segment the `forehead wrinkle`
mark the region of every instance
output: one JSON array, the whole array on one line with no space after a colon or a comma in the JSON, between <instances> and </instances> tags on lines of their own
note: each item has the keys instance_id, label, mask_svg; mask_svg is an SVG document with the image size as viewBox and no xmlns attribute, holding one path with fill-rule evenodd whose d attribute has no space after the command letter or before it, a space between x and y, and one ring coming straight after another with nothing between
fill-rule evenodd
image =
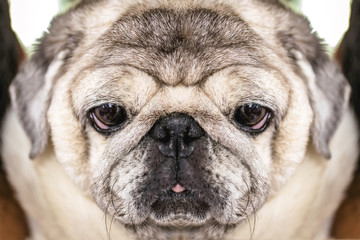
<instances>
[{"instance_id":1,"label":"forehead wrinkle","mask_svg":"<svg viewBox=\"0 0 360 240\"><path fill-rule=\"evenodd\" d=\"M238 91L244 90L249 93L245 99L247 98L255 100L257 98L262 101L271 105L273 110L281 110L276 106L272 106L279 102L285 102L278 98L279 94L284 95L283 92L277 92L278 88L284 88L284 92L288 93L288 86L285 80L282 75L278 75L276 71L269 71L269 69L257 66L253 66L251 72L247 72L236 70L232 71L230 74L237 78L242 80L242 89ZM277 80L281 83L274 82L273 84L268 84L267 82L273 80ZM272 76L270 79L265 75L261 74L262 71ZM260 74L252 73L253 69L260 71ZM266 100L271 99L273 100ZM276 86L276 88L273 87Z\"/></svg>"},{"instance_id":2,"label":"forehead wrinkle","mask_svg":"<svg viewBox=\"0 0 360 240\"><path fill-rule=\"evenodd\" d=\"M276 70L262 66L250 65L245 65L244 68L230 68L218 76L217 75L207 81L216 81L214 82L205 82L202 85L201 90L214 105L226 116L230 115L233 110L240 105L253 102L263 105L274 111L276 119L281 120L287 112L287 106L284 106L284 102L288 102L290 97L289 88L285 77L281 73L280 76ZM279 82L270 85L270 90L264 82L268 80L267 74L271 74L271 78ZM215 84L217 86L222 86L226 87L221 91L219 87L215 88L209 87ZM260 71L266 74L258 73Z\"/></svg>"},{"instance_id":3,"label":"forehead wrinkle","mask_svg":"<svg viewBox=\"0 0 360 240\"><path fill-rule=\"evenodd\" d=\"M101 47L97 55L97 62L104 64L114 64L118 63L127 64L142 70L167 85L176 85L180 83L187 85L195 84L214 72L234 64L245 64L261 62L262 57L259 51L259 38L247 25L243 20L238 17L229 15L222 15L207 9L184 10L180 11L160 9L152 9L139 16L127 16L119 19L99 41Z\"/></svg>"},{"instance_id":4,"label":"forehead wrinkle","mask_svg":"<svg viewBox=\"0 0 360 240\"><path fill-rule=\"evenodd\" d=\"M79 118L84 118L87 111L96 106L109 102L123 106L128 111L134 116L143 108L156 92L158 86L155 82L151 82L152 80L151 76L144 75L147 77L145 79L143 75L133 71L125 65L116 66L112 65L105 65L99 68L87 69L88 73L79 74L75 82L75 86L69 89L72 104L74 111ZM135 81L139 81L139 78L143 83L146 79L146 84L136 88ZM146 96L147 101L144 103L145 100L137 101L140 97L137 95ZM91 82L87 85L87 76L92 76ZM140 91L146 85L147 92ZM106 70L99 71L104 68ZM75 97L80 98L80 101Z\"/></svg>"},{"instance_id":5,"label":"forehead wrinkle","mask_svg":"<svg viewBox=\"0 0 360 240\"><path fill-rule=\"evenodd\" d=\"M275 127L286 117L288 110L289 103L291 102L292 89L289 85L288 79L274 66L268 65L266 69L258 67L258 68L264 70L268 73L274 76L274 78L281 82L275 86L280 86L284 90L282 94L275 91L271 91L263 86L265 85L249 79L248 84L252 85L260 89L261 93L256 95L253 90L249 96L248 101L253 101L260 100L260 104L263 103L273 111L275 115L274 114ZM239 75L239 72L234 71L233 74ZM244 79L244 75L240 77ZM281 98L279 97L281 94Z\"/></svg>"},{"instance_id":6,"label":"forehead wrinkle","mask_svg":"<svg viewBox=\"0 0 360 240\"><path fill-rule=\"evenodd\" d=\"M148 75L150 77L156 82L158 83L162 83L162 81L155 75L153 75L153 73L149 71L145 71L147 70L143 68L141 68L137 65L130 62L120 62L116 60L114 61L112 61L108 59L108 61L106 60L102 62L98 62L94 65L96 66L95 68L97 69L115 67L128 67L133 68L143 73Z\"/></svg>"},{"instance_id":7,"label":"forehead wrinkle","mask_svg":"<svg viewBox=\"0 0 360 240\"><path fill-rule=\"evenodd\" d=\"M216 107L212 102L208 102L207 97L203 93L198 86L171 86L169 87L161 87L143 109L143 111L136 117L140 117L144 121L149 123L150 122L154 123L154 121L171 113L175 112L179 112L183 113L188 114L196 119L201 118L217 119L220 120L223 115L217 116L220 114L214 114L214 112L219 113Z\"/></svg>"}]
</instances>

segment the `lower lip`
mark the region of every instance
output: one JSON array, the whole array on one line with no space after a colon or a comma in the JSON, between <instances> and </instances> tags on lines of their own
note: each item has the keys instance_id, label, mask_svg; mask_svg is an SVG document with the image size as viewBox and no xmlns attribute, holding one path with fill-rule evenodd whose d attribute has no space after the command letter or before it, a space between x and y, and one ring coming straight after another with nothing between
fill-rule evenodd
<instances>
[{"instance_id":1,"label":"lower lip","mask_svg":"<svg viewBox=\"0 0 360 240\"><path fill-rule=\"evenodd\" d=\"M186 190L180 193L173 193L168 196L164 196L160 198L154 202L151 207L153 215L153 219L160 222L165 223L167 222L170 223L174 221L180 221L178 220L189 222L202 222L206 221L209 217L209 205L203 201L187 195Z\"/></svg>"}]
</instances>

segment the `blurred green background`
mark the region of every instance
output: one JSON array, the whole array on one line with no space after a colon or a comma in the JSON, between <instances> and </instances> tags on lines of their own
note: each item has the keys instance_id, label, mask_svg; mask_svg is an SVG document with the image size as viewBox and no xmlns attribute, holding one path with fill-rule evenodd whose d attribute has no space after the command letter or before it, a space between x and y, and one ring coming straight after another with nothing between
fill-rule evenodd
<instances>
[{"instance_id":1,"label":"blurred green background","mask_svg":"<svg viewBox=\"0 0 360 240\"><path fill-rule=\"evenodd\" d=\"M80 1L78 0L60 0L60 8L63 10L65 10L71 7L77 3L78 2Z\"/></svg>"},{"instance_id":2,"label":"blurred green background","mask_svg":"<svg viewBox=\"0 0 360 240\"><path fill-rule=\"evenodd\" d=\"M348 27L351 0L280 0L285 4L308 17L314 30L318 32L319 36L324 39L330 53L333 52ZM47 28L52 18L57 14L65 11L81 0L9 0L12 19L12 25L20 40L27 50L29 52L31 52L32 46Z\"/></svg>"}]
</instances>

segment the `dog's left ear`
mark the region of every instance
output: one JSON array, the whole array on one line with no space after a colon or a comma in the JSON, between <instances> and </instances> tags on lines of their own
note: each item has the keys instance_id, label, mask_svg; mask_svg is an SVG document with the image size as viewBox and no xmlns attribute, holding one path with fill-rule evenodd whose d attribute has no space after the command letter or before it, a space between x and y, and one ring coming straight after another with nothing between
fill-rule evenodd
<instances>
[{"instance_id":1,"label":"dog's left ear","mask_svg":"<svg viewBox=\"0 0 360 240\"><path fill-rule=\"evenodd\" d=\"M291 14L291 21L289 29L278 33L278 38L287 51L288 56L294 67L294 69L306 82L308 88L310 101L314 114L311 132L312 136L312 141L317 151L327 158L331 158L331 154L328 146L329 142L337 127L347 104L350 93L350 86L336 63L329 59L320 40L312 30L307 19L301 16L295 14Z\"/></svg>"},{"instance_id":2,"label":"dog's left ear","mask_svg":"<svg viewBox=\"0 0 360 240\"><path fill-rule=\"evenodd\" d=\"M34 158L44 150L48 142L49 128L47 117L47 113L51 99L53 86L58 78L61 76L65 69L66 65L70 60L74 52L82 38L81 32L75 31L70 23L66 20L69 16L65 14L54 19L49 30L41 39L33 55L21 68L19 72L16 76L10 88L12 102L15 109L25 131L31 141L32 147L31 146L30 158Z\"/></svg>"}]
</instances>

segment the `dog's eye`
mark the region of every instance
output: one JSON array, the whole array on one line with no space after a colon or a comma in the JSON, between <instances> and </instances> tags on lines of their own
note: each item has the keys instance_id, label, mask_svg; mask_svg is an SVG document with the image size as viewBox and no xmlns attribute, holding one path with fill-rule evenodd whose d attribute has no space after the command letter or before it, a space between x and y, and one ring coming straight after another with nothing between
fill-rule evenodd
<instances>
[{"instance_id":1,"label":"dog's eye","mask_svg":"<svg viewBox=\"0 0 360 240\"><path fill-rule=\"evenodd\" d=\"M107 103L102 105L101 105L90 110L90 119L91 119L96 130L100 131L101 132L109 132L118 129L126 121L127 117L125 109L117 105L111 103Z\"/></svg>"},{"instance_id":2,"label":"dog's eye","mask_svg":"<svg viewBox=\"0 0 360 240\"><path fill-rule=\"evenodd\" d=\"M266 128L268 123L271 116L271 114L270 110L265 107L262 106L254 103L250 103L239 107L235 110L234 117L234 119L239 126L243 129L250 132L255 133L261 132L262 131Z\"/></svg>"}]
</instances>

